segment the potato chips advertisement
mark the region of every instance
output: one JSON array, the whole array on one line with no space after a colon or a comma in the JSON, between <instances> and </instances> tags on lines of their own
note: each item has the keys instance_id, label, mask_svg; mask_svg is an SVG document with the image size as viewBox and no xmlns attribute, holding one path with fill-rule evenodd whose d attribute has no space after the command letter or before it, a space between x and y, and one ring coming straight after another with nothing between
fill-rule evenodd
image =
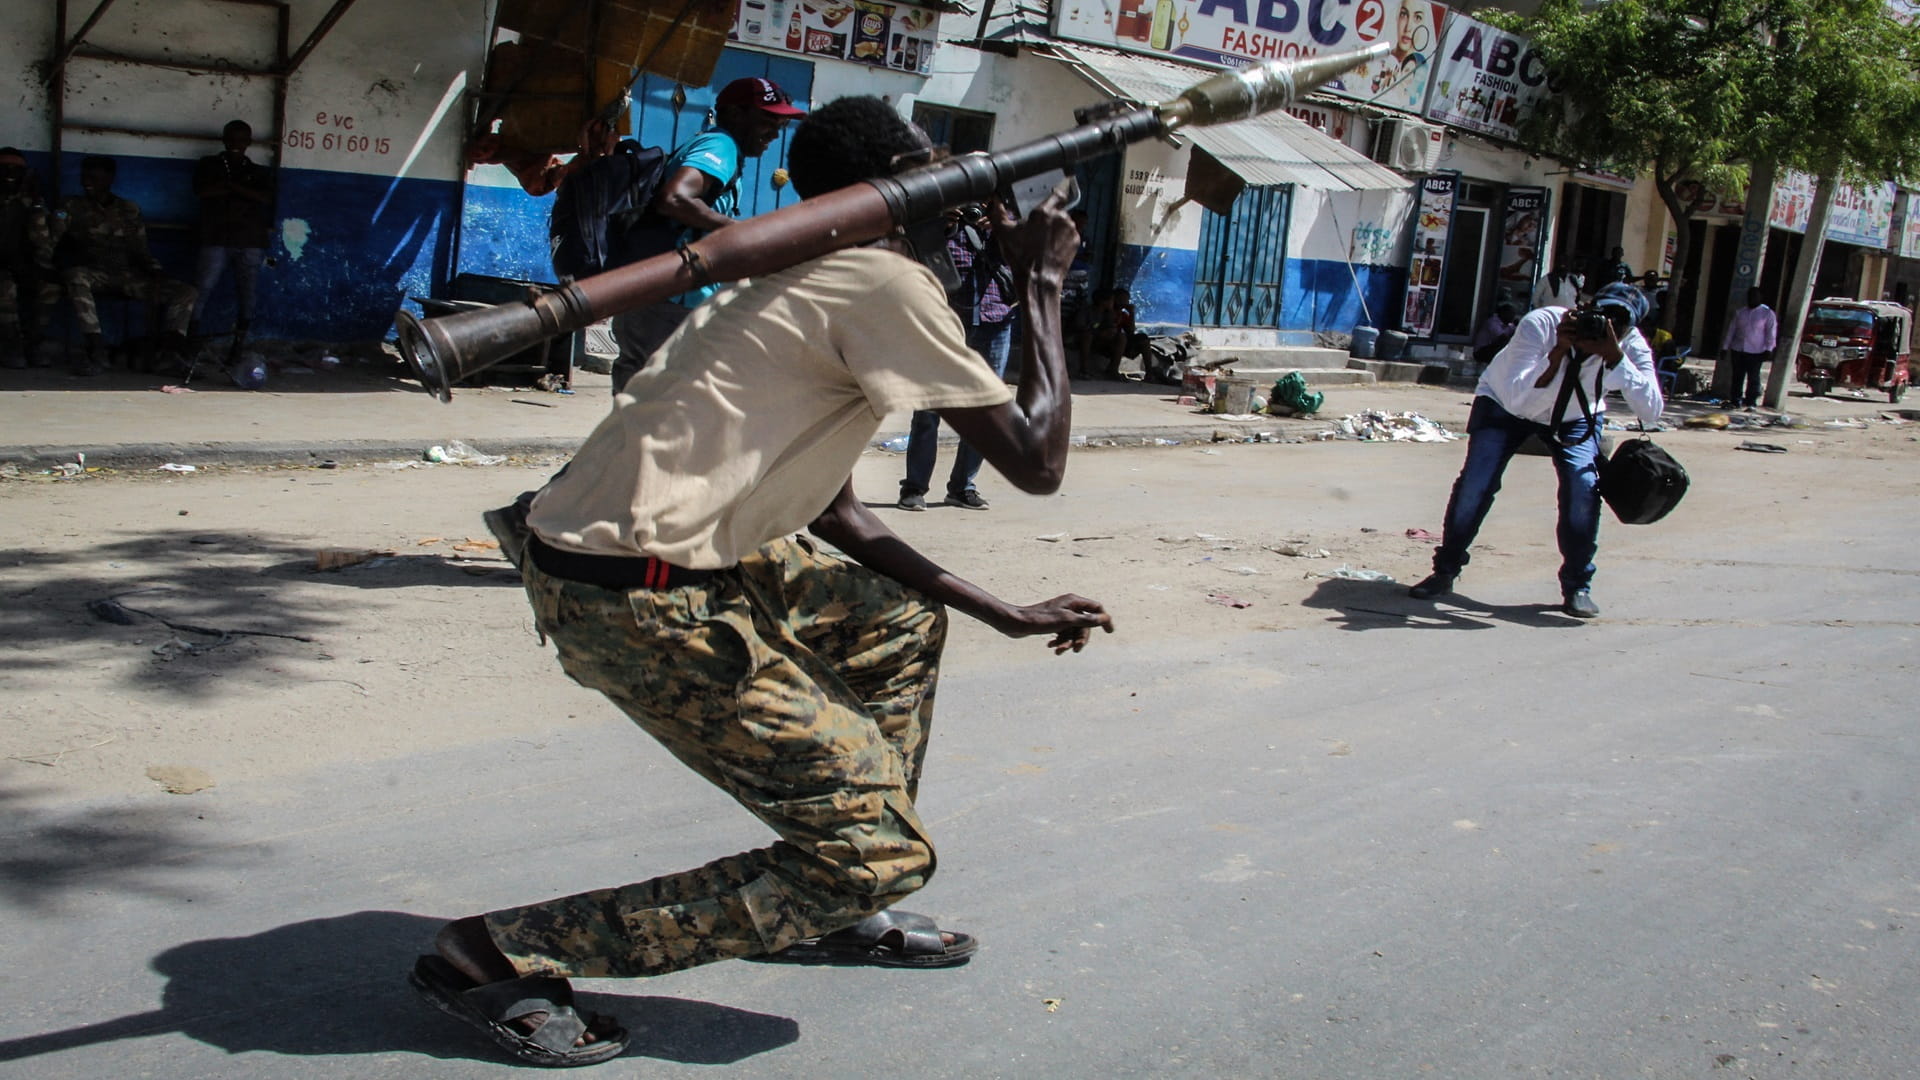
<instances>
[{"instance_id":1,"label":"potato chips advertisement","mask_svg":"<svg viewBox=\"0 0 1920 1080\"><path fill-rule=\"evenodd\" d=\"M837 59L921 75L930 74L936 42L937 12L904 4L873 2L869 0L740 0L730 40L815 57Z\"/></svg>"}]
</instances>

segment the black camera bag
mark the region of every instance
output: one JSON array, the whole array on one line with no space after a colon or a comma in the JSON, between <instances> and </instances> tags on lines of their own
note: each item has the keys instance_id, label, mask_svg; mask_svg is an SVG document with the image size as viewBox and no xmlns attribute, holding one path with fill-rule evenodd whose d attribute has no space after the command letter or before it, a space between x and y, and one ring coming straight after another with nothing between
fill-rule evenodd
<instances>
[{"instance_id":1,"label":"black camera bag","mask_svg":"<svg viewBox=\"0 0 1920 1080\"><path fill-rule=\"evenodd\" d=\"M1621 442L1610 458L1599 458L1599 493L1622 524L1650 524L1668 515L1679 503L1689 488L1689 476L1678 460L1648 437ZM1570 394L1577 395L1583 416L1589 421L1591 438L1599 439L1599 424L1577 375L1581 361L1570 358L1553 414L1553 420L1557 424ZM1596 376L1594 400L1600 400L1605 370L1603 363Z\"/></svg>"}]
</instances>

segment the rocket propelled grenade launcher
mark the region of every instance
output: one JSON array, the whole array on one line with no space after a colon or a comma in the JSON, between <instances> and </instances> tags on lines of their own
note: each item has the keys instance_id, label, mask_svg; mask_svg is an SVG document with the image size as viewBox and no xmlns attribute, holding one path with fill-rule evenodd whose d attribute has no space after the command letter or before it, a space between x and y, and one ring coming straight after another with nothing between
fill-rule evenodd
<instances>
[{"instance_id":1,"label":"rocket propelled grenade launcher","mask_svg":"<svg viewBox=\"0 0 1920 1080\"><path fill-rule=\"evenodd\" d=\"M1133 108L1081 111L1077 127L1000 151L973 153L834 191L711 233L681 249L579 280L525 301L425 319L403 312L398 317L400 348L427 388L448 402L452 384L552 337L577 331L596 321L706 285L775 272L819 256L882 238L897 228L938 217L948 209L985 200L1023 180L1119 150L1132 143L1191 127L1228 123L1283 108L1354 67L1390 51L1384 40L1362 49L1304 60L1285 60L1211 76L1169 101Z\"/></svg>"}]
</instances>

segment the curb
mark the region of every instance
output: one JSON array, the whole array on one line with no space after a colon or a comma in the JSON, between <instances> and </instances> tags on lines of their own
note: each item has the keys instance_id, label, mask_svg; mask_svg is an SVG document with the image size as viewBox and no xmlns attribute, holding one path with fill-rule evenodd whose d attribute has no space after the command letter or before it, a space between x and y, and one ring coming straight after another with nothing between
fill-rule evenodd
<instances>
[{"instance_id":1,"label":"curb","mask_svg":"<svg viewBox=\"0 0 1920 1080\"><path fill-rule=\"evenodd\" d=\"M329 460L343 465L395 461L421 461L427 447L452 441L444 434L413 439L347 440L335 443L205 442L0 446L0 462L26 469L46 469L73 462L84 452L87 464L112 467L154 467L166 463L212 466L318 466ZM1144 427L1094 427L1074 431L1075 447L1130 447L1298 437L1329 428L1328 420L1271 417L1254 422L1223 422ZM578 450L586 438L582 437L520 437L503 442L482 436L463 436L459 439L485 453L522 457L568 456ZM868 449L885 451L882 443L907 435L906 431L881 430L874 435ZM943 447L955 446L958 438L943 428L938 442Z\"/></svg>"}]
</instances>

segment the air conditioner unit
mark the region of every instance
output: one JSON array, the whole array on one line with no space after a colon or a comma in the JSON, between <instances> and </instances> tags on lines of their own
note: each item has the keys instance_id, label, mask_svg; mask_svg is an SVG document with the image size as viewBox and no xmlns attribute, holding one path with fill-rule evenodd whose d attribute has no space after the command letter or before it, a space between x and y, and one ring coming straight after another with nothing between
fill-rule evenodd
<instances>
[{"instance_id":1,"label":"air conditioner unit","mask_svg":"<svg viewBox=\"0 0 1920 1080\"><path fill-rule=\"evenodd\" d=\"M1443 130L1437 126L1409 119L1382 120L1376 129L1373 147L1373 159L1403 172L1429 172L1438 166L1443 143Z\"/></svg>"}]
</instances>

